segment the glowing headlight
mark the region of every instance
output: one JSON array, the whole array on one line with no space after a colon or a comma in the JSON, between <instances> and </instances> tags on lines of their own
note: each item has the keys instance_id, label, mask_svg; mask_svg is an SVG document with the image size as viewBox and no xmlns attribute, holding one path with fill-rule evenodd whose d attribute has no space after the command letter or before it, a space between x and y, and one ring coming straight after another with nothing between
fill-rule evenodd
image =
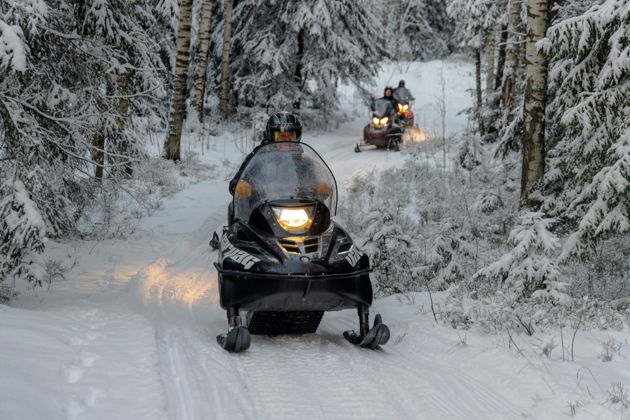
<instances>
[{"instance_id":1,"label":"glowing headlight","mask_svg":"<svg viewBox=\"0 0 630 420\"><path fill-rule=\"evenodd\" d=\"M408 110L409 106L405 104L406 105L402 105L404 106L402 107L404 111Z\"/></svg>"},{"instance_id":2,"label":"glowing headlight","mask_svg":"<svg viewBox=\"0 0 630 420\"><path fill-rule=\"evenodd\" d=\"M403 105L402 104L398 104L398 108L400 112L401 111L403 110Z\"/></svg>"},{"instance_id":3,"label":"glowing headlight","mask_svg":"<svg viewBox=\"0 0 630 420\"><path fill-rule=\"evenodd\" d=\"M372 119L372 123L375 125L379 125L379 121L381 121L376 117L375 117Z\"/></svg>"},{"instance_id":4,"label":"glowing headlight","mask_svg":"<svg viewBox=\"0 0 630 420\"><path fill-rule=\"evenodd\" d=\"M380 122L382 125L386 125L388 121L388 117L385 117L381 119Z\"/></svg>"},{"instance_id":5,"label":"glowing headlight","mask_svg":"<svg viewBox=\"0 0 630 420\"><path fill-rule=\"evenodd\" d=\"M295 231L309 228L312 222L312 207L295 207L291 208L285 207L272 207L272 209L280 226L287 231Z\"/></svg>"}]
</instances>

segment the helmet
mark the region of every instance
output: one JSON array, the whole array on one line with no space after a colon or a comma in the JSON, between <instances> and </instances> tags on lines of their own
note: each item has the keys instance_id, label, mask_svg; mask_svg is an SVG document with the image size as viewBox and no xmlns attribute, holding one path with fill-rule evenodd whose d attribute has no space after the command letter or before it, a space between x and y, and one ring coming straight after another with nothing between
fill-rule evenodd
<instances>
[{"instance_id":1,"label":"helmet","mask_svg":"<svg viewBox=\"0 0 630 420\"><path fill-rule=\"evenodd\" d=\"M398 86L399 87L403 87L404 89L405 85L405 81L404 80L400 80Z\"/></svg>"},{"instance_id":2,"label":"helmet","mask_svg":"<svg viewBox=\"0 0 630 420\"><path fill-rule=\"evenodd\" d=\"M389 90L393 97L393 91L392 87L388 86L386 88L385 86L384 92L384 96L386 96L386 92Z\"/></svg>"},{"instance_id":3,"label":"helmet","mask_svg":"<svg viewBox=\"0 0 630 420\"><path fill-rule=\"evenodd\" d=\"M287 112L278 112L270 117L267 122L265 132L263 138L263 143L267 143L277 141L301 141L302 125L297 115ZM284 137L281 133L287 133L289 136Z\"/></svg>"}]
</instances>

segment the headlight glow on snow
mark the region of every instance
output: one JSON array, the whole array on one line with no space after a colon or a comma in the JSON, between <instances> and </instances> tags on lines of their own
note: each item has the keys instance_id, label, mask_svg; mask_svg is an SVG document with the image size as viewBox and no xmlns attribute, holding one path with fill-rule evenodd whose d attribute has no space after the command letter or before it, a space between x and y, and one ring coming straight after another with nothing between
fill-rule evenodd
<instances>
[{"instance_id":1,"label":"headlight glow on snow","mask_svg":"<svg viewBox=\"0 0 630 420\"><path fill-rule=\"evenodd\" d=\"M295 207L291 208L283 207L271 207L272 209L280 226L287 231L293 231L305 229L309 228L312 222L312 207Z\"/></svg>"}]
</instances>

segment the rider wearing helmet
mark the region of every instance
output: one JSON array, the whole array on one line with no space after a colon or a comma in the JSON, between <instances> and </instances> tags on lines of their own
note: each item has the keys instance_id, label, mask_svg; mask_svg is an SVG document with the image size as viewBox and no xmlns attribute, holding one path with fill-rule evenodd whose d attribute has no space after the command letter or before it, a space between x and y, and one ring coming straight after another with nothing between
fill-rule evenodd
<instances>
[{"instance_id":1,"label":"rider wearing helmet","mask_svg":"<svg viewBox=\"0 0 630 420\"><path fill-rule=\"evenodd\" d=\"M406 91L407 95L410 95L410 93L406 87L406 84L404 80L400 80L397 88L393 90L393 96L395 99L400 95L399 91L400 92ZM411 97L412 100L416 98Z\"/></svg>"},{"instance_id":2,"label":"rider wearing helmet","mask_svg":"<svg viewBox=\"0 0 630 420\"><path fill-rule=\"evenodd\" d=\"M251 159L256 153L260 147L273 142L300 142L302 133L302 125L298 116L288 112L277 112L268 119L261 143L250 152L229 184L229 190L230 194L240 197L247 197L252 195L252 188L250 184L245 181L239 181L241 174ZM233 208L231 202L228 209L228 221L231 225L233 221Z\"/></svg>"},{"instance_id":3,"label":"rider wearing helmet","mask_svg":"<svg viewBox=\"0 0 630 420\"><path fill-rule=\"evenodd\" d=\"M230 194L234 195L240 175L250 160L260 147L271 142L294 141L300 142L302 131L302 125L297 115L286 112L278 112L268 119L261 143L245 158L238 171L229 184L229 190Z\"/></svg>"}]
</instances>

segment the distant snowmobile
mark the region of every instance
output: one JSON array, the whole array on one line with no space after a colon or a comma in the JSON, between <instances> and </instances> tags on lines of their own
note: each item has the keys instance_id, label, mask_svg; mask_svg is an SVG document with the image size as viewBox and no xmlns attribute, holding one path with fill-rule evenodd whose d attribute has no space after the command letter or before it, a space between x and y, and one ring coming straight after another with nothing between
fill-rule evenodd
<instances>
[{"instance_id":1,"label":"distant snowmobile","mask_svg":"<svg viewBox=\"0 0 630 420\"><path fill-rule=\"evenodd\" d=\"M414 125L414 115L411 109L411 104L414 99L409 90L405 88L398 88L394 91L393 96L396 102L396 111L397 119L403 127L408 127Z\"/></svg>"},{"instance_id":2,"label":"distant snowmobile","mask_svg":"<svg viewBox=\"0 0 630 420\"><path fill-rule=\"evenodd\" d=\"M337 186L333 174L318 154L307 144L296 142L268 143L261 147L247 164L237 182L249 184L247 188L236 188L246 194L235 194L233 204L235 222L224 229L221 239L215 238L214 245L219 251L216 266L219 276L220 305L227 311L229 331L216 337L218 342L226 351L237 352L249 349L251 341L250 334L302 334L315 332L325 311L357 308L359 317L359 332L347 331L343 336L352 343L371 349L386 344L391 334L379 315L375 316L373 327L369 327L369 310L373 297L368 256L358 249L346 232L330 219L337 209ZM248 311L246 322L241 321L240 310Z\"/></svg>"},{"instance_id":3,"label":"distant snowmobile","mask_svg":"<svg viewBox=\"0 0 630 420\"><path fill-rule=\"evenodd\" d=\"M411 108L413 100L415 99L409 90L404 87L399 87L394 90L393 96L396 102L396 122L404 130L401 138L403 142L411 141L418 142L425 140L425 136L421 129L415 124L415 116Z\"/></svg>"},{"instance_id":4,"label":"distant snowmobile","mask_svg":"<svg viewBox=\"0 0 630 420\"><path fill-rule=\"evenodd\" d=\"M362 142L355 147L355 152L361 152L365 146L375 146L378 148L384 148L391 149L395 151L399 151L399 144L401 140L402 130L395 118L396 114L391 100L380 98L373 103L370 123L364 127Z\"/></svg>"}]
</instances>

